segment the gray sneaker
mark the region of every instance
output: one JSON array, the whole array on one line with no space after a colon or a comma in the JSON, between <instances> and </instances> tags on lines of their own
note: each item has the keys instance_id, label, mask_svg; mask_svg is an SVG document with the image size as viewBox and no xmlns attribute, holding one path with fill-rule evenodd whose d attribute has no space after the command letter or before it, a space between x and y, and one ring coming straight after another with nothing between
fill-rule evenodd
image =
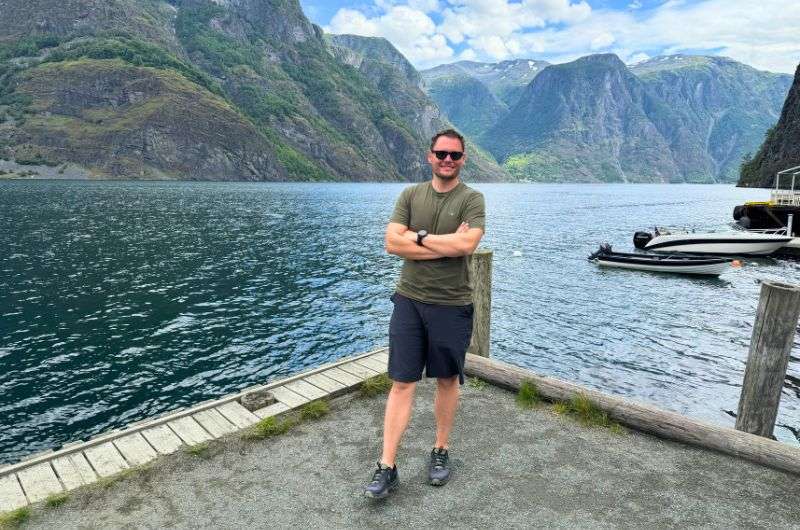
<instances>
[{"instance_id":1,"label":"gray sneaker","mask_svg":"<svg viewBox=\"0 0 800 530\"><path fill-rule=\"evenodd\" d=\"M431 451L430 460L428 468L429 478L429 484L436 486L440 486L446 484L450 477L450 469L448 463L448 450L441 447L435 448Z\"/></svg>"},{"instance_id":2,"label":"gray sneaker","mask_svg":"<svg viewBox=\"0 0 800 530\"><path fill-rule=\"evenodd\" d=\"M377 467L369 484L367 484L364 490L364 496L372 498L386 498L399 484L399 479L396 464L392 469L378 461Z\"/></svg>"}]
</instances>

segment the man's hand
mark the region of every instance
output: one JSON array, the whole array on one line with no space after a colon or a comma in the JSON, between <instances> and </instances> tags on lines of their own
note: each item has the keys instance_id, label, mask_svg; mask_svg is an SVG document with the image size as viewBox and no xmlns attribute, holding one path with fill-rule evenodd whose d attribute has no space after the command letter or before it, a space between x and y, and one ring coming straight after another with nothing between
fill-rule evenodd
<instances>
[{"instance_id":1,"label":"man's hand","mask_svg":"<svg viewBox=\"0 0 800 530\"><path fill-rule=\"evenodd\" d=\"M417 233L413 231L409 230L407 226L397 223L389 223L386 230L385 239L385 248L387 253L414 260L423 260L438 259L445 256L416 243Z\"/></svg>"},{"instance_id":2,"label":"man's hand","mask_svg":"<svg viewBox=\"0 0 800 530\"><path fill-rule=\"evenodd\" d=\"M479 228L470 228L469 222L462 222L457 229L455 233L438 235L430 234L423 240L423 246L436 252L448 257L458 257L472 254L477 247L483 234L483 230Z\"/></svg>"}]
</instances>

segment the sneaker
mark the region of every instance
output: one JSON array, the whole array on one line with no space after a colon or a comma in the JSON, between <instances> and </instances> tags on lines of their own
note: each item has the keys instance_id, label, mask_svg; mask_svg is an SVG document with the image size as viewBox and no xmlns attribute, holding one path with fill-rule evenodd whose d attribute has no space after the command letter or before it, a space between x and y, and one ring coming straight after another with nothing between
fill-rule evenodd
<instances>
[{"instance_id":1,"label":"sneaker","mask_svg":"<svg viewBox=\"0 0 800 530\"><path fill-rule=\"evenodd\" d=\"M365 487L364 496L372 498L384 498L388 496L390 492L396 488L399 483L399 479L396 464L392 469L384 464L377 462L377 468L374 473L371 482Z\"/></svg>"},{"instance_id":2,"label":"sneaker","mask_svg":"<svg viewBox=\"0 0 800 530\"><path fill-rule=\"evenodd\" d=\"M429 471L429 484L436 486L440 486L446 484L450 477L450 469L448 463L448 450L441 447L435 448L431 451L428 473Z\"/></svg>"}]
</instances>

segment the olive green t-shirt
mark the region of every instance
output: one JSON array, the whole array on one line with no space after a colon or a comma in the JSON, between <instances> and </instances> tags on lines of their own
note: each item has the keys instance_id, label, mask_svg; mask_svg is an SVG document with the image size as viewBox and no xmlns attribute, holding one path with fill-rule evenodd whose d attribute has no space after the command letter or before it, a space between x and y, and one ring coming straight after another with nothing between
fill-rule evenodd
<instances>
[{"instance_id":1,"label":"olive green t-shirt","mask_svg":"<svg viewBox=\"0 0 800 530\"><path fill-rule=\"evenodd\" d=\"M483 195L462 182L448 192L442 193L435 191L430 181L405 188L397 201L390 222L403 224L413 231L425 230L429 233L438 235L455 233L460 224L466 220L471 228L485 229L485 204ZM466 305L472 303L472 290L469 275L469 256L423 260L405 259L397 286L397 292L411 299L427 303L450 305Z\"/></svg>"}]
</instances>

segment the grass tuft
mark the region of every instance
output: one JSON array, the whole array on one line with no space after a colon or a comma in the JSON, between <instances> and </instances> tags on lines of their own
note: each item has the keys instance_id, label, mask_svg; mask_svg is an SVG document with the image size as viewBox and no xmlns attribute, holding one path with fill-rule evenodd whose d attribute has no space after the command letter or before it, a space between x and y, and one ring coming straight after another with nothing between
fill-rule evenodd
<instances>
[{"instance_id":1,"label":"grass tuft","mask_svg":"<svg viewBox=\"0 0 800 530\"><path fill-rule=\"evenodd\" d=\"M9 528L17 528L29 519L31 515L31 511L30 507L23 507L12 511L3 513L0 513L0 529Z\"/></svg>"},{"instance_id":2,"label":"grass tuft","mask_svg":"<svg viewBox=\"0 0 800 530\"><path fill-rule=\"evenodd\" d=\"M52 494L47 497L44 502L47 507L54 508L60 506L65 503L69 500L69 493L64 492L56 494Z\"/></svg>"},{"instance_id":3,"label":"grass tuft","mask_svg":"<svg viewBox=\"0 0 800 530\"><path fill-rule=\"evenodd\" d=\"M280 435L285 433L300 422L295 418L285 418L280 420L275 417L268 417L256 423L253 427L242 434L242 438L246 440L261 440L270 437Z\"/></svg>"},{"instance_id":4,"label":"grass tuft","mask_svg":"<svg viewBox=\"0 0 800 530\"><path fill-rule=\"evenodd\" d=\"M469 387L481 390L485 389L489 384L485 381L476 377L472 377L468 379L468 383Z\"/></svg>"},{"instance_id":5,"label":"grass tuft","mask_svg":"<svg viewBox=\"0 0 800 530\"><path fill-rule=\"evenodd\" d=\"M203 442L185 447L184 448L184 452L190 455L196 456L200 457L205 458L209 456L209 452L210 446L208 442Z\"/></svg>"},{"instance_id":6,"label":"grass tuft","mask_svg":"<svg viewBox=\"0 0 800 530\"><path fill-rule=\"evenodd\" d=\"M300 411L300 420L314 420L322 417L329 413L330 409L328 402L323 399L318 399L305 404Z\"/></svg>"},{"instance_id":7,"label":"grass tuft","mask_svg":"<svg viewBox=\"0 0 800 530\"><path fill-rule=\"evenodd\" d=\"M366 380L361 383L360 392L363 397L371 397L388 392L392 385L392 381L387 374L384 373L373 377Z\"/></svg>"},{"instance_id":8,"label":"grass tuft","mask_svg":"<svg viewBox=\"0 0 800 530\"><path fill-rule=\"evenodd\" d=\"M578 393L568 402L558 402L554 404L553 409L555 413L568 415L576 419L582 424L586 426L595 426L609 428L614 434L622 434L626 432L625 428L610 419L607 413L598 408L589 398L586 394Z\"/></svg>"},{"instance_id":9,"label":"grass tuft","mask_svg":"<svg viewBox=\"0 0 800 530\"><path fill-rule=\"evenodd\" d=\"M542 398L534 382L529 380L526 380L522 382L516 398L516 402L520 407L529 409L535 407L541 403Z\"/></svg>"}]
</instances>

